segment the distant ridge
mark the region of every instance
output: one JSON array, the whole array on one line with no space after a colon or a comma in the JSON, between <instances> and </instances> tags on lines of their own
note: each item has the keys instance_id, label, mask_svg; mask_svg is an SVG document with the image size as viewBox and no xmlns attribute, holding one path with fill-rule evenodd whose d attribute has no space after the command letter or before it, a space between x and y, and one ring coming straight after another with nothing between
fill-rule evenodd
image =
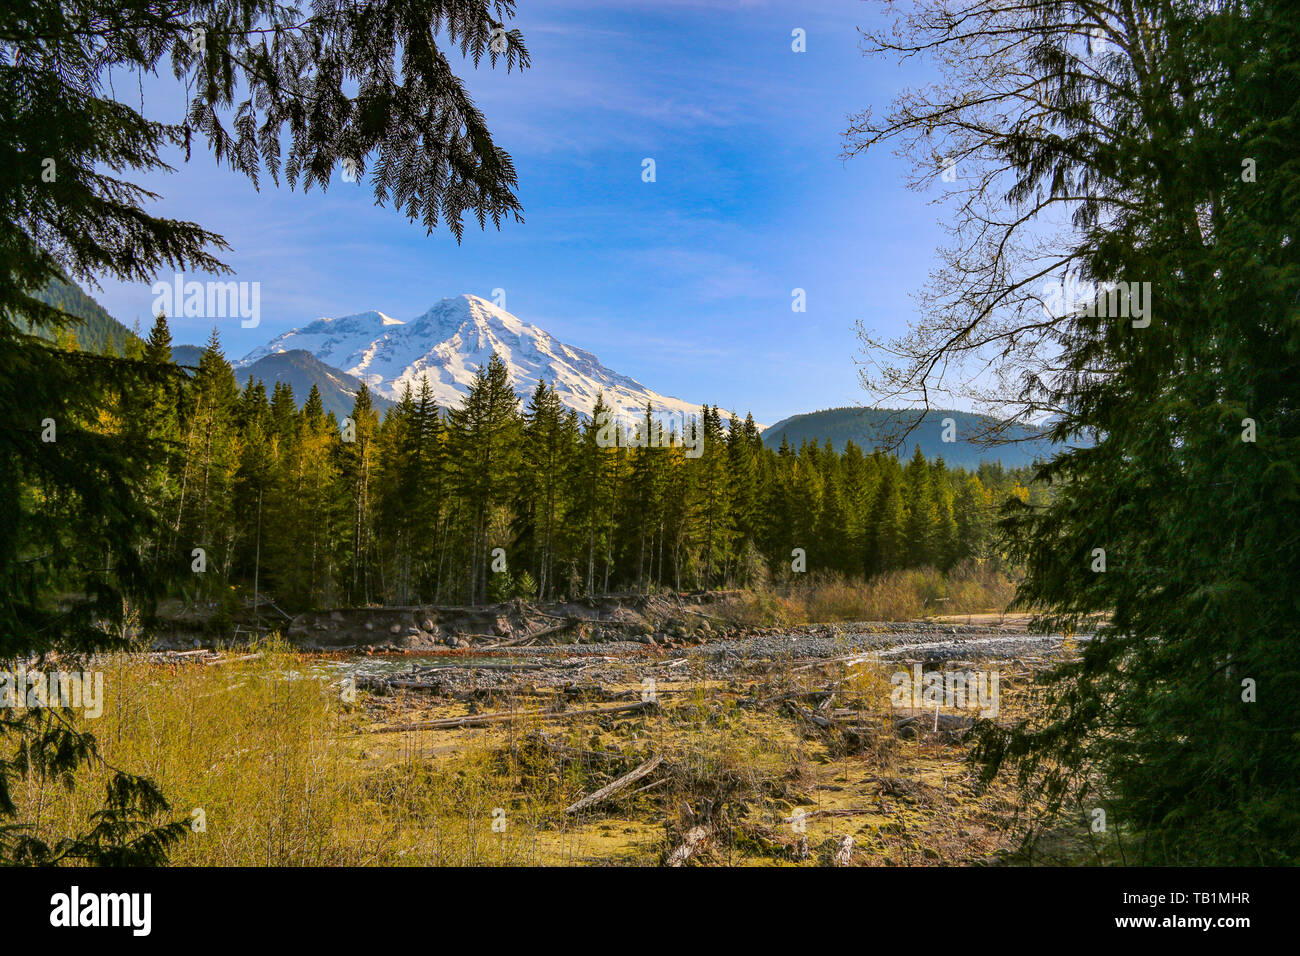
<instances>
[{"instance_id":1,"label":"distant ridge","mask_svg":"<svg viewBox=\"0 0 1300 956\"><path fill-rule=\"evenodd\" d=\"M333 412L340 421L352 413L356 391L362 383L360 379L327 365L305 350L295 349L270 354L247 364L240 362L233 370L242 389L251 377L263 382L269 395L278 380L291 386L297 406L302 407L314 384L319 389L325 413ZM394 403L372 391L372 404L381 414Z\"/></svg>"},{"instance_id":2,"label":"distant ridge","mask_svg":"<svg viewBox=\"0 0 1300 956\"><path fill-rule=\"evenodd\" d=\"M1045 436L1042 430L1026 426L1008 426L1007 435L1025 439L1006 445L986 446L974 444L969 439L987 428L995 419L973 413L953 410L930 410L911 432L896 453L902 458L909 457L918 445L927 459L943 458L947 465L974 469L982 462L999 462L1007 468L1029 466L1035 459L1049 457L1057 449ZM841 407L792 416L774 424L762 432L762 440L767 447L778 449L783 438L796 450L806 441L821 444L828 440L840 452L850 439L868 453L889 443L910 422L914 412L856 407ZM948 417L954 420L956 442L942 441L944 422Z\"/></svg>"},{"instance_id":3,"label":"distant ridge","mask_svg":"<svg viewBox=\"0 0 1300 956\"><path fill-rule=\"evenodd\" d=\"M197 368L204 350L201 346L182 344L172 347L172 360L175 364L184 368Z\"/></svg>"}]
</instances>

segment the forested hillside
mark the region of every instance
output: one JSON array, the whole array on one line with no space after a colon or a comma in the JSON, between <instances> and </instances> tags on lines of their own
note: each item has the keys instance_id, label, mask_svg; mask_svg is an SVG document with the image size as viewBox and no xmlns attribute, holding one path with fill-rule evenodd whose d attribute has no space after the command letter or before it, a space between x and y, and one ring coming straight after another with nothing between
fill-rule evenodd
<instances>
[{"instance_id":1,"label":"forested hillside","mask_svg":"<svg viewBox=\"0 0 1300 956\"><path fill-rule=\"evenodd\" d=\"M363 603L475 602L517 596L557 597L660 586L684 589L752 584L795 573L795 566L860 575L916 566L951 567L965 559L990 557L990 529L996 505L1010 494L1027 499L1026 476L994 465L967 472L915 455L905 465L889 454L866 454L850 441L841 453L824 444L765 449L751 417L728 427L715 407L703 415L704 454L690 459L681 447L602 447L597 426L562 408L554 391L541 383L525 408L511 390L504 365L493 356L460 407L440 410L426 394L407 395L382 418L364 385L344 420L326 411L314 385L300 410L288 383L240 385L213 337L192 379L179 379L180 396L154 395L146 420L178 450L153 483L154 506L166 517L166 539L151 543L156 561L173 572L176 590L192 595L230 595L230 586L257 586L291 609ZM171 361L166 320L159 319L146 346L152 361ZM203 549L204 572L193 572L193 549Z\"/></svg>"},{"instance_id":2,"label":"forested hillside","mask_svg":"<svg viewBox=\"0 0 1300 956\"><path fill-rule=\"evenodd\" d=\"M958 410L929 410L915 422L916 412L858 407L843 407L792 416L765 429L762 436L765 446L778 448L783 439L796 446L806 441L820 443L829 441L836 450L843 451L849 441L869 451L879 446L892 448L910 427L903 442L905 451L918 448L930 460L941 457L951 465L976 468L983 462L998 462L1007 467L1029 466L1037 459L1050 457L1054 449L1044 431L1012 424L1000 429L1003 442L993 445L978 443L974 440L1002 424L988 417ZM948 419L952 424L944 438Z\"/></svg>"},{"instance_id":3,"label":"forested hillside","mask_svg":"<svg viewBox=\"0 0 1300 956\"><path fill-rule=\"evenodd\" d=\"M98 303L75 284L61 279L54 279L40 291L33 293L33 297L74 317L74 321L58 332L43 327L37 329L36 334L53 339L60 335L71 334L78 346L86 351L102 354L125 355L131 342L138 341L133 333L110 315ZM20 322L25 331L31 331L30 323Z\"/></svg>"}]
</instances>

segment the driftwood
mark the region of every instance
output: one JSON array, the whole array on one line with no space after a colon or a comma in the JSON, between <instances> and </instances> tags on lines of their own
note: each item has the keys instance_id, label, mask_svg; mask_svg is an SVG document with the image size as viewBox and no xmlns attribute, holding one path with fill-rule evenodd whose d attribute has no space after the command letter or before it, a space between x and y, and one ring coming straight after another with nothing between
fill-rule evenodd
<instances>
[{"instance_id":1,"label":"driftwood","mask_svg":"<svg viewBox=\"0 0 1300 956\"><path fill-rule=\"evenodd\" d=\"M532 641L539 638L570 629L577 621L563 622L559 624L537 630L527 634L518 640Z\"/></svg>"},{"instance_id":2,"label":"driftwood","mask_svg":"<svg viewBox=\"0 0 1300 956\"><path fill-rule=\"evenodd\" d=\"M844 681L833 681L826 689L806 691L791 691L763 698L753 698L739 701L740 706L755 708L765 707L772 704L779 704L794 700L807 700L820 702L833 697L837 689Z\"/></svg>"},{"instance_id":3,"label":"driftwood","mask_svg":"<svg viewBox=\"0 0 1300 956\"><path fill-rule=\"evenodd\" d=\"M494 671L527 671L543 669L551 665L538 662L528 662L512 663L484 662L469 664L454 663L455 658L450 658L453 663L431 667L423 668L421 672L425 677L441 671L489 670Z\"/></svg>"},{"instance_id":4,"label":"driftwood","mask_svg":"<svg viewBox=\"0 0 1300 956\"><path fill-rule=\"evenodd\" d=\"M589 807L597 805L628 786L651 773L663 762L664 758L657 755L606 786L583 798L565 809L564 813L569 814L578 812Z\"/></svg>"},{"instance_id":5,"label":"driftwood","mask_svg":"<svg viewBox=\"0 0 1300 956\"><path fill-rule=\"evenodd\" d=\"M573 711L529 712L518 711L471 715L389 727L373 728L371 733L386 733L425 730L467 728L482 726L527 716L545 720L563 719L586 716L599 716L648 710L656 706L655 701L644 701L636 703L605 708L597 708Z\"/></svg>"},{"instance_id":6,"label":"driftwood","mask_svg":"<svg viewBox=\"0 0 1300 956\"><path fill-rule=\"evenodd\" d=\"M833 719L837 720L860 719L868 719L872 716L870 710L858 708L833 708L830 712L829 716Z\"/></svg>"},{"instance_id":7,"label":"driftwood","mask_svg":"<svg viewBox=\"0 0 1300 956\"><path fill-rule=\"evenodd\" d=\"M574 619L549 627L545 627L538 630L501 641L488 647L483 648L484 650L514 646L526 644L551 634L567 630L577 623L579 619Z\"/></svg>"},{"instance_id":8,"label":"driftwood","mask_svg":"<svg viewBox=\"0 0 1300 956\"><path fill-rule=\"evenodd\" d=\"M218 652L205 648L184 651L149 651L144 654L145 659L151 663L176 663L198 661L203 663L203 658L217 658ZM52 662L58 660L58 656L50 655L48 660Z\"/></svg>"},{"instance_id":9,"label":"driftwood","mask_svg":"<svg viewBox=\"0 0 1300 956\"><path fill-rule=\"evenodd\" d=\"M840 838L839 844L833 856L833 864L838 867L848 866L851 862L854 839L851 835L846 834Z\"/></svg>"},{"instance_id":10,"label":"driftwood","mask_svg":"<svg viewBox=\"0 0 1300 956\"><path fill-rule=\"evenodd\" d=\"M909 716L894 717L894 731L904 738L914 737L919 733L933 733L942 732L951 736L955 736L969 729L975 723L971 716L936 712L932 714L921 713Z\"/></svg>"},{"instance_id":11,"label":"driftwood","mask_svg":"<svg viewBox=\"0 0 1300 956\"><path fill-rule=\"evenodd\" d=\"M792 673L837 664L843 664L850 667L865 663L873 659L875 655L871 654L859 654L836 658L820 659L802 665L787 669Z\"/></svg>"},{"instance_id":12,"label":"driftwood","mask_svg":"<svg viewBox=\"0 0 1300 956\"><path fill-rule=\"evenodd\" d=\"M392 689L405 690L414 690L436 692L440 693L444 691L444 687L442 685L413 680L393 679L383 681L385 686Z\"/></svg>"},{"instance_id":13,"label":"driftwood","mask_svg":"<svg viewBox=\"0 0 1300 956\"><path fill-rule=\"evenodd\" d=\"M612 692L608 699L613 700L635 698L651 693L648 689L632 688L623 691ZM656 687L653 692L654 696L697 694L697 689L692 687L684 688L662 688Z\"/></svg>"},{"instance_id":14,"label":"driftwood","mask_svg":"<svg viewBox=\"0 0 1300 956\"><path fill-rule=\"evenodd\" d=\"M673 867L680 867L705 843L711 832L709 828L702 826L695 826L688 830L684 837L682 844L672 851L666 859L666 866Z\"/></svg>"},{"instance_id":15,"label":"driftwood","mask_svg":"<svg viewBox=\"0 0 1300 956\"><path fill-rule=\"evenodd\" d=\"M563 624L531 636L541 636L554 630L561 630L581 624L620 627L636 626L646 622L640 621L624 621L594 617L586 617L574 615L561 616L542 611L535 608L529 611L530 615L544 617L563 622Z\"/></svg>"},{"instance_id":16,"label":"driftwood","mask_svg":"<svg viewBox=\"0 0 1300 956\"><path fill-rule=\"evenodd\" d=\"M233 657L225 657L203 661L204 666L212 666L255 659L262 657L261 653L254 653Z\"/></svg>"},{"instance_id":17,"label":"driftwood","mask_svg":"<svg viewBox=\"0 0 1300 956\"><path fill-rule=\"evenodd\" d=\"M530 615L540 616L562 621L571 622L577 622L585 619L577 617L557 615L544 611L539 608L534 608L529 611Z\"/></svg>"},{"instance_id":18,"label":"driftwood","mask_svg":"<svg viewBox=\"0 0 1300 956\"><path fill-rule=\"evenodd\" d=\"M973 718L968 715L918 711L910 714L894 714L892 721L893 731L906 739L921 733L943 733L952 737L958 736L973 725ZM868 715L850 708L831 709L827 715L824 710L833 698L833 694L826 697L816 711L800 705L792 698L814 696L807 694L791 694L781 698L782 706L798 717L824 730L840 727L851 733L871 732L869 727L841 725L839 721L856 718L861 720Z\"/></svg>"},{"instance_id":19,"label":"driftwood","mask_svg":"<svg viewBox=\"0 0 1300 956\"><path fill-rule=\"evenodd\" d=\"M879 812L879 808L841 808L839 809L821 809L809 811L786 818L782 818L782 823L793 823L797 820L809 820L821 816L852 816Z\"/></svg>"},{"instance_id":20,"label":"driftwood","mask_svg":"<svg viewBox=\"0 0 1300 956\"><path fill-rule=\"evenodd\" d=\"M282 609L272 600L263 597L258 605L254 607L255 614L262 603L268 605L292 624L296 620L296 616L290 615Z\"/></svg>"}]
</instances>

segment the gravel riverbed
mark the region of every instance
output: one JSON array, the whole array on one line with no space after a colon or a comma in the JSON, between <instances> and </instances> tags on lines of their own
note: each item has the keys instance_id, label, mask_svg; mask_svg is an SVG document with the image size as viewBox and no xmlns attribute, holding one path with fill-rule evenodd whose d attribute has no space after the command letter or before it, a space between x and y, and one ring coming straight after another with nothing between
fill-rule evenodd
<instances>
[{"instance_id":1,"label":"gravel riverbed","mask_svg":"<svg viewBox=\"0 0 1300 956\"><path fill-rule=\"evenodd\" d=\"M1029 634L1022 626L931 622L858 622L810 626L788 630L767 629L739 637L711 640L692 647L669 650L630 641L499 649L488 655L438 653L414 655L360 655L330 662L339 671L381 686L384 681L414 681L451 690L503 688L514 685L553 686L590 682L614 684L636 674L656 675L669 680L681 677L724 679L766 661L778 666L857 657L887 661L931 663L1041 658L1056 650L1065 639L1062 635ZM1090 635L1075 635L1074 641L1086 641Z\"/></svg>"}]
</instances>

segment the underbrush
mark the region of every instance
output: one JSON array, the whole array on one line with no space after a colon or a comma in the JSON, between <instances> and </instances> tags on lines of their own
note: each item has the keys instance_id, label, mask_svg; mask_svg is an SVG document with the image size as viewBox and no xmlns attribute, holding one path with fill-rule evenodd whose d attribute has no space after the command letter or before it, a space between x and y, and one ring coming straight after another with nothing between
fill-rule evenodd
<instances>
[{"instance_id":1,"label":"underbrush","mask_svg":"<svg viewBox=\"0 0 1300 956\"><path fill-rule=\"evenodd\" d=\"M64 837L90 830L113 766L153 779L171 804L170 820L186 820L190 830L169 856L174 865L231 866L288 866L528 863L533 854L522 834L529 810L511 802L511 786L491 769L489 751L472 743L436 766L417 752L367 752L376 742L358 735L361 715L331 671L275 642L242 651L260 656L215 667L198 664L158 664L141 655L123 654L97 659L93 665L104 672L104 716L91 720L70 709L65 718L94 735L107 767L93 766L78 774L74 790L37 770L12 784L19 817L34 835L53 845Z\"/></svg>"}]
</instances>

